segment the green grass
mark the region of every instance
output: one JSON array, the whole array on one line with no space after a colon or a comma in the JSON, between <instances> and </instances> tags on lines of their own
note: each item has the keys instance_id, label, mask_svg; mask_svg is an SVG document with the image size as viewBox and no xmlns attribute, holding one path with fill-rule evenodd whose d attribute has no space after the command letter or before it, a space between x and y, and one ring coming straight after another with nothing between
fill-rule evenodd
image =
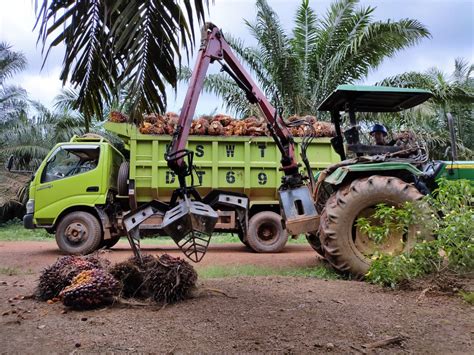
<instances>
[{"instance_id":1,"label":"green grass","mask_svg":"<svg viewBox=\"0 0 474 355\"><path fill-rule=\"evenodd\" d=\"M460 291L459 293L461 297L462 297L464 301L472 305L474 305L474 292L472 292Z\"/></svg>"},{"instance_id":2,"label":"green grass","mask_svg":"<svg viewBox=\"0 0 474 355\"><path fill-rule=\"evenodd\" d=\"M20 221L13 221L15 222L10 222L0 225L0 241L39 241L54 240L53 236L49 234L43 229L39 229L29 230L24 228Z\"/></svg>"},{"instance_id":3,"label":"green grass","mask_svg":"<svg viewBox=\"0 0 474 355\"><path fill-rule=\"evenodd\" d=\"M340 277L334 271L323 266L292 268L275 268L252 265L238 265L234 266L209 266L198 270L199 277L203 279L221 278L243 276L281 276L302 277L306 277L322 279L337 279Z\"/></svg>"},{"instance_id":4,"label":"green grass","mask_svg":"<svg viewBox=\"0 0 474 355\"><path fill-rule=\"evenodd\" d=\"M0 267L0 275L14 276L23 275L34 274L34 272L30 269L29 269L25 271L17 267Z\"/></svg>"},{"instance_id":5,"label":"green grass","mask_svg":"<svg viewBox=\"0 0 474 355\"><path fill-rule=\"evenodd\" d=\"M24 228L21 221L17 220L0 225L0 241L54 241L54 236L49 234L43 229L37 229L29 230ZM226 233L215 233L211 239L211 244L235 243L240 244L241 242L236 234ZM143 238L142 243L145 245L175 245L174 241L169 237L158 236L158 237ZM301 236L297 239L290 239L287 244L306 244L307 242L305 236ZM122 238L123 241L126 241L126 238Z\"/></svg>"}]
</instances>

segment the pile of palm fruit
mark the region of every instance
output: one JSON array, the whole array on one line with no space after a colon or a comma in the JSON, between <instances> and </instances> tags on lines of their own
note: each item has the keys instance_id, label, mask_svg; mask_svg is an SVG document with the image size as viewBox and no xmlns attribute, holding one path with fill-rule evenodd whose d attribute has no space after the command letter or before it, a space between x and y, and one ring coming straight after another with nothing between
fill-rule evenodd
<instances>
[{"instance_id":1,"label":"pile of palm fruit","mask_svg":"<svg viewBox=\"0 0 474 355\"><path fill-rule=\"evenodd\" d=\"M149 299L159 303L174 303L188 298L196 285L197 274L193 267L183 259L165 254L160 256L144 255L140 261L134 257L111 266L109 262L96 256L67 256L60 258L53 264L42 271L35 292L37 299L50 302L62 301L65 306L78 310L89 309L111 305L122 297L129 298Z\"/></svg>"},{"instance_id":2,"label":"pile of palm fruit","mask_svg":"<svg viewBox=\"0 0 474 355\"><path fill-rule=\"evenodd\" d=\"M219 114L214 116L202 116L193 120L189 134L196 135L225 136L269 136L270 134L265 120L261 117L252 116L244 119L236 119L224 114ZM312 135L316 137L333 137L335 133L333 125L329 122L319 121L313 116L290 116L287 121L289 122L291 134L296 137L302 137L306 135ZM164 115L154 114L145 115L139 126L139 131L143 134L163 135L165 134L172 135L179 120L179 116L175 113L169 112ZM111 112L109 120L112 122L129 122L128 117L121 113L116 111ZM297 123L303 123L292 126Z\"/></svg>"}]
</instances>

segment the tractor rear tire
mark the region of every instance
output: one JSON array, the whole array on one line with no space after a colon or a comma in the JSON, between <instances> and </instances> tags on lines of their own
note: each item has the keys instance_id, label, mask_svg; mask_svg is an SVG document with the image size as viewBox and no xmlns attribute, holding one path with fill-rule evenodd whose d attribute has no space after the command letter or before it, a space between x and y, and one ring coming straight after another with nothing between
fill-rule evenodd
<instances>
[{"instance_id":1,"label":"tractor rear tire","mask_svg":"<svg viewBox=\"0 0 474 355\"><path fill-rule=\"evenodd\" d=\"M320 240L319 233L317 232L315 233L308 233L306 234L306 238L311 247L322 257L324 257L324 251Z\"/></svg>"},{"instance_id":2,"label":"tractor rear tire","mask_svg":"<svg viewBox=\"0 0 474 355\"><path fill-rule=\"evenodd\" d=\"M395 232L384 241L380 243L376 243L368 238L356 225L357 219L362 216L369 218L375 206L382 203L397 207L408 201L419 201L423 196L414 186L394 177L380 176L372 176L367 178L358 179L340 189L329 198L321 216L321 222L319 231L325 258L340 273L349 274L359 279L363 278L369 269L374 253L388 253L395 255L411 250L417 240L417 232L425 228L420 225L412 225L408 227L408 233Z\"/></svg>"},{"instance_id":3,"label":"tractor rear tire","mask_svg":"<svg viewBox=\"0 0 474 355\"><path fill-rule=\"evenodd\" d=\"M285 246L288 240L288 235L285 229L283 229L281 222L281 216L275 212L267 211L257 213L250 219L247 237L248 246L254 251L260 253L276 253L281 251Z\"/></svg>"}]
</instances>

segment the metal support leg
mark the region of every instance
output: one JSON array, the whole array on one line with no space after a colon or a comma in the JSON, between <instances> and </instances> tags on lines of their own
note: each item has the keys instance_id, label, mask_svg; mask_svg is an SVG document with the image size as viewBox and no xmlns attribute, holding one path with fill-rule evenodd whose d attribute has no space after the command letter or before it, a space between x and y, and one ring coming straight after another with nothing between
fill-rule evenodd
<instances>
[{"instance_id":1,"label":"metal support leg","mask_svg":"<svg viewBox=\"0 0 474 355\"><path fill-rule=\"evenodd\" d=\"M143 262L141 252L140 245L139 226L137 226L127 232L127 237L135 257L139 260L140 264Z\"/></svg>"}]
</instances>

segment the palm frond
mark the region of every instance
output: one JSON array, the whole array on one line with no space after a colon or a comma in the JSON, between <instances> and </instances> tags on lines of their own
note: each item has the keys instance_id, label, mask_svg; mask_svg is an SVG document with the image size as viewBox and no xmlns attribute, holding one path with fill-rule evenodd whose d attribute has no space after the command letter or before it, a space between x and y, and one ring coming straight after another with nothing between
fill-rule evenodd
<instances>
[{"instance_id":1,"label":"palm frond","mask_svg":"<svg viewBox=\"0 0 474 355\"><path fill-rule=\"evenodd\" d=\"M180 2L169 0L126 1L122 0L112 2L96 0L35 0L37 11L38 42L42 42L46 60L51 49L63 43L66 47L61 76L63 82L70 81L74 88L78 90L78 97L74 106L85 116L87 126L93 116L103 117L104 105L108 105L115 87L129 84L134 95L132 113L137 116L146 111L164 110L166 101L165 82L176 85L176 68L173 60L180 57L179 49L183 48L188 52L194 40L194 16L202 23L204 17L204 12L208 4L208 0L184 0ZM46 49L47 39L52 40Z\"/></svg>"},{"instance_id":2,"label":"palm frond","mask_svg":"<svg viewBox=\"0 0 474 355\"><path fill-rule=\"evenodd\" d=\"M5 42L0 42L0 84L3 84L6 79L11 77L15 74L25 69L27 65L27 61L24 53L12 51L12 46Z\"/></svg>"}]
</instances>

